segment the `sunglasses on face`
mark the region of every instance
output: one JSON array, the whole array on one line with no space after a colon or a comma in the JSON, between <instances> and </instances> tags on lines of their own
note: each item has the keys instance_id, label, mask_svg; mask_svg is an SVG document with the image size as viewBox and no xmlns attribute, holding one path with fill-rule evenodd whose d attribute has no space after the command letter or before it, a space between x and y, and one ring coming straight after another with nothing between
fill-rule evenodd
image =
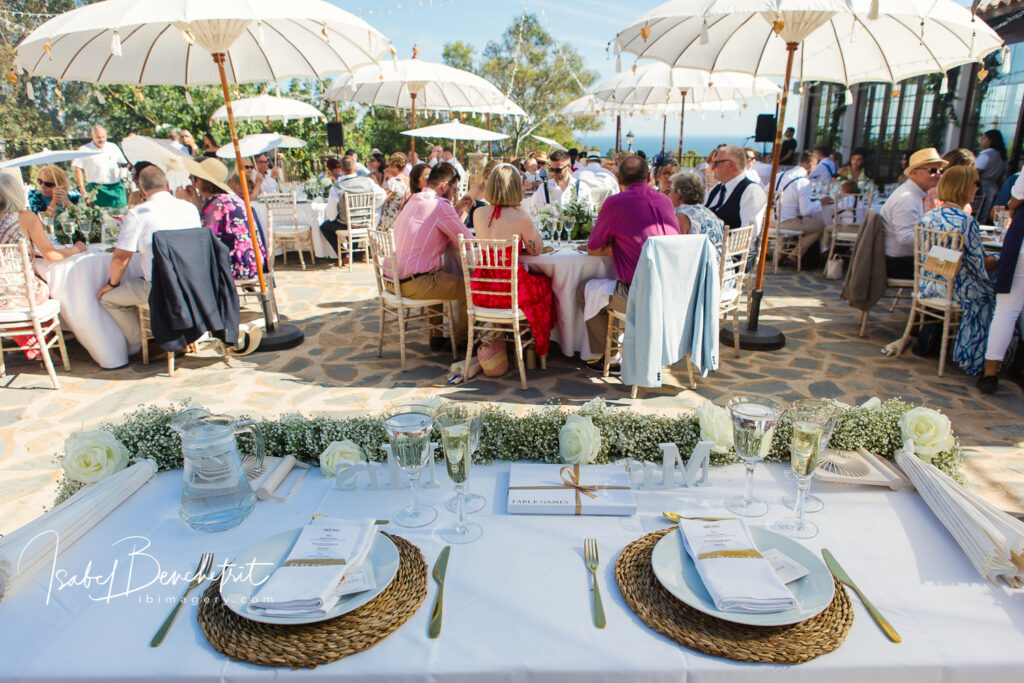
<instances>
[{"instance_id":1,"label":"sunglasses on face","mask_svg":"<svg viewBox=\"0 0 1024 683\"><path fill-rule=\"evenodd\" d=\"M563 166L559 167L550 166L549 168L552 173L559 173L565 170L566 170L567 166Z\"/></svg>"},{"instance_id":2,"label":"sunglasses on face","mask_svg":"<svg viewBox=\"0 0 1024 683\"><path fill-rule=\"evenodd\" d=\"M44 181L40 181L40 185L44 187L51 188L52 188L56 187L56 183Z\"/></svg>"},{"instance_id":3,"label":"sunglasses on face","mask_svg":"<svg viewBox=\"0 0 1024 683\"><path fill-rule=\"evenodd\" d=\"M255 167L251 165L245 165L244 168L246 170L251 170Z\"/></svg>"},{"instance_id":4,"label":"sunglasses on face","mask_svg":"<svg viewBox=\"0 0 1024 683\"><path fill-rule=\"evenodd\" d=\"M712 162L712 166L716 166L722 163L725 163L733 160L729 159L722 159L720 160L716 160Z\"/></svg>"}]
</instances>

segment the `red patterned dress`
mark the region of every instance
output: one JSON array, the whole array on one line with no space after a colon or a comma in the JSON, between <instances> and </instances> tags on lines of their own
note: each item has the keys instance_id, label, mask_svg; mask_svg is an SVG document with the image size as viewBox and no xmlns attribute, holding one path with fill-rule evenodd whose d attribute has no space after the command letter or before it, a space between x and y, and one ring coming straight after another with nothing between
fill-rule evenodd
<instances>
[{"instance_id":1,"label":"red patterned dress","mask_svg":"<svg viewBox=\"0 0 1024 683\"><path fill-rule=\"evenodd\" d=\"M528 272L521 263L518 263L518 306L527 318L535 340L537 354L543 356L548 354L551 328L556 324L554 300L551 281L547 276ZM471 285L473 290L473 305L488 308L509 308L510 302L508 295L494 295L482 293L490 291L507 291L508 286L499 282L481 282L473 281ZM474 271L474 277L508 280L510 270L479 268ZM500 216L500 207L495 207L488 225L496 218ZM512 255L510 246L506 251L505 259L510 260Z\"/></svg>"}]
</instances>

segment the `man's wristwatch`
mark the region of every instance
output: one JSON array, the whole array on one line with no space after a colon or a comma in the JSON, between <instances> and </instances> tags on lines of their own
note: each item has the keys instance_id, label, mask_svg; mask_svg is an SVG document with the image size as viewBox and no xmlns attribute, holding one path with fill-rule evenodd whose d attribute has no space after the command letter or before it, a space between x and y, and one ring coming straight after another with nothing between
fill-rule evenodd
<instances>
[{"instance_id":1,"label":"man's wristwatch","mask_svg":"<svg viewBox=\"0 0 1024 683\"><path fill-rule=\"evenodd\" d=\"M121 283L120 282L116 283L113 283L108 279L106 283L109 287L113 288L117 288Z\"/></svg>"}]
</instances>

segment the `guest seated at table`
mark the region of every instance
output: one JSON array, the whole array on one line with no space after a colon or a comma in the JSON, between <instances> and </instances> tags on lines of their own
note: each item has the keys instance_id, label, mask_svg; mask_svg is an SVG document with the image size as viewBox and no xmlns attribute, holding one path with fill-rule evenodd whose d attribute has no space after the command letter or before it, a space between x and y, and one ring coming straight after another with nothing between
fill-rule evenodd
<instances>
[{"instance_id":1,"label":"guest seated at table","mask_svg":"<svg viewBox=\"0 0 1024 683\"><path fill-rule=\"evenodd\" d=\"M721 258L724 229L724 223L707 208L703 204L706 191L704 182L698 173L688 170L677 172L671 176L671 185L668 196L674 206L680 234L703 234L707 235L719 259Z\"/></svg>"},{"instance_id":2,"label":"guest seated at table","mask_svg":"<svg viewBox=\"0 0 1024 683\"><path fill-rule=\"evenodd\" d=\"M209 228L227 247L230 253L233 279L246 280L257 277L256 259L254 254L244 201L226 185L227 168L219 159L207 158L200 162L185 159L185 164L193 179L193 184L177 191L175 196L192 202L199 208L203 226ZM261 263L265 264L267 259L266 249L259 230L257 229Z\"/></svg>"},{"instance_id":3,"label":"guest seated at table","mask_svg":"<svg viewBox=\"0 0 1024 683\"><path fill-rule=\"evenodd\" d=\"M764 182L756 167L758 163L758 154L756 150L752 148L743 148L746 159L746 168L743 175L759 185L763 185Z\"/></svg>"},{"instance_id":4,"label":"guest seated at table","mask_svg":"<svg viewBox=\"0 0 1024 683\"><path fill-rule=\"evenodd\" d=\"M216 154L219 147L214 137L209 133L205 133L202 137L201 143L202 147L202 156L207 157L216 157Z\"/></svg>"},{"instance_id":5,"label":"guest seated at table","mask_svg":"<svg viewBox=\"0 0 1024 683\"><path fill-rule=\"evenodd\" d=\"M948 151L942 158L947 162L946 170L953 167L960 166L965 166L974 167L975 160L975 155L969 149L963 148L959 148ZM926 193L924 201L924 209L926 212L938 207L940 203L938 199L937 187L933 187ZM972 209L971 204L967 203L963 208L966 213L972 214Z\"/></svg>"},{"instance_id":6,"label":"guest seated at table","mask_svg":"<svg viewBox=\"0 0 1024 683\"><path fill-rule=\"evenodd\" d=\"M69 179L63 170L53 165L48 165L38 169L37 176L38 189L29 190L28 201L28 209L34 213L45 213L52 214L73 204L78 205L81 196L78 192L70 189Z\"/></svg>"},{"instance_id":7,"label":"guest seated at table","mask_svg":"<svg viewBox=\"0 0 1024 683\"><path fill-rule=\"evenodd\" d=\"M452 164L441 162L431 169L426 188L410 197L393 226L397 262L396 273L401 285L402 296L414 299L442 299L465 304L465 285L462 277L445 271L442 267L441 258L448 247L457 249L459 234L471 240L474 236L465 226L451 201L457 190L458 176ZM459 316L456 338L460 342L467 337L467 320L464 314ZM441 336L431 338L431 349L438 350L444 348L446 342ZM440 325L440 308L437 316L431 322Z\"/></svg>"},{"instance_id":8,"label":"guest seated at table","mask_svg":"<svg viewBox=\"0 0 1024 683\"><path fill-rule=\"evenodd\" d=\"M888 278L907 279L913 278L914 228L924 214L924 201L927 191L938 184L942 171L949 163L938 155L936 148L925 148L916 152L911 156L905 172L908 179L894 190L883 206L880 213L885 227L885 242L886 270Z\"/></svg>"},{"instance_id":9,"label":"guest seated at table","mask_svg":"<svg viewBox=\"0 0 1024 683\"><path fill-rule=\"evenodd\" d=\"M837 176L842 179L854 181L858 186L863 187L870 183L869 175L865 167L866 155L866 150L863 148L856 148L853 151L847 164L839 169Z\"/></svg>"},{"instance_id":10,"label":"guest seated at table","mask_svg":"<svg viewBox=\"0 0 1024 683\"><path fill-rule=\"evenodd\" d=\"M478 207L473 212L477 238L507 240L518 234L523 252L538 256L543 250L543 241L528 212L519 206L523 200L522 180L515 168L508 164L501 164L490 173L486 185L485 196L489 206ZM537 355L547 357L551 330L554 324L554 302L551 280L546 275L529 273L520 262L518 268L518 306L526 316L535 340ZM477 306L493 308L510 308L510 297L486 294L487 291L508 291L508 285L500 282L474 282L473 304ZM508 280L510 272L499 270L491 271L477 267L474 277Z\"/></svg>"},{"instance_id":11,"label":"guest seated at table","mask_svg":"<svg viewBox=\"0 0 1024 683\"><path fill-rule=\"evenodd\" d=\"M129 210L125 215L114 250L108 279L97 295L102 305L109 312L127 340L130 354L138 352L143 342L137 309L138 305L147 305L151 288L152 264L152 234L160 230L177 230L198 228L202 225L199 213L194 203L171 196L167 177L161 169L152 165L139 173L139 189L145 199L144 203ZM129 262L137 255L140 260L142 278L124 278Z\"/></svg>"},{"instance_id":12,"label":"guest seated at table","mask_svg":"<svg viewBox=\"0 0 1024 683\"><path fill-rule=\"evenodd\" d=\"M0 172L0 243L7 244L14 243L20 239L25 239L35 250L30 249L30 254L38 252L46 261L59 261L86 250L86 245L80 242L71 247L63 248L55 247L49 238L44 227L36 214L26 209L24 190L20 181L8 173Z\"/></svg>"},{"instance_id":13,"label":"guest seated at table","mask_svg":"<svg viewBox=\"0 0 1024 683\"><path fill-rule=\"evenodd\" d=\"M467 210L463 218L465 223L470 230L475 230L475 209L488 205L486 198L486 185L489 178L494 169L504 164L499 158L490 158L485 166L482 175L482 182L470 187L465 196L473 200L472 206L467 203Z\"/></svg>"},{"instance_id":14,"label":"guest seated at table","mask_svg":"<svg viewBox=\"0 0 1024 683\"><path fill-rule=\"evenodd\" d=\"M998 261L995 288L995 306L988 334L983 375L977 381L977 388L985 394L994 394L998 387L997 373L1006 355L1018 321L1024 308L1024 211L1016 211L1004 238ZM1017 381L1024 387L1024 376L1020 376Z\"/></svg>"},{"instance_id":15,"label":"guest seated at table","mask_svg":"<svg viewBox=\"0 0 1024 683\"><path fill-rule=\"evenodd\" d=\"M384 170L387 164L387 160L381 152L371 153L368 162L368 167L370 171L369 177L378 185L383 187L385 181Z\"/></svg>"},{"instance_id":16,"label":"guest seated at table","mask_svg":"<svg viewBox=\"0 0 1024 683\"><path fill-rule=\"evenodd\" d=\"M980 141L980 151L975 162L975 167L979 173L980 183L978 202L978 220L988 223L995 197L1006 174L1007 164L1007 153L1002 134L998 129L991 129L982 134Z\"/></svg>"},{"instance_id":17,"label":"guest seated at table","mask_svg":"<svg viewBox=\"0 0 1024 683\"><path fill-rule=\"evenodd\" d=\"M805 255L820 238L825 226L821 208L833 201L827 197L817 200L813 199L810 177L817 165L814 154L806 151L800 155L797 167L782 176L778 182L780 229L801 232L799 247L801 255Z\"/></svg>"},{"instance_id":18,"label":"guest seated at table","mask_svg":"<svg viewBox=\"0 0 1024 683\"><path fill-rule=\"evenodd\" d=\"M838 174L839 166L837 162L833 159L832 154L826 147L814 147L813 153L816 159L816 163L808 174L809 180L816 182L825 183L831 182Z\"/></svg>"},{"instance_id":19,"label":"guest seated at table","mask_svg":"<svg viewBox=\"0 0 1024 683\"><path fill-rule=\"evenodd\" d=\"M672 185L671 179L673 175L677 173L680 169L679 163L673 159L669 159L657 167L655 173L656 190L669 195Z\"/></svg>"},{"instance_id":20,"label":"guest seated at table","mask_svg":"<svg viewBox=\"0 0 1024 683\"><path fill-rule=\"evenodd\" d=\"M347 230L347 219L345 211L344 197L348 194L356 194L371 193L375 195L375 202L377 206L381 206L386 198L385 190L369 176L360 176L357 172L357 163L354 157L346 155L341 160L341 175L331 189L328 198L325 214L326 219L320 226L321 232L328 244L335 246L337 242L336 230Z\"/></svg>"},{"instance_id":21,"label":"guest seated at table","mask_svg":"<svg viewBox=\"0 0 1024 683\"><path fill-rule=\"evenodd\" d=\"M985 366L986 343L995 303L995 290L987 272L996 269L997 258L986 254L982 245L978 221L962 210L963 206L974 197L978 175L975 169L964 165L944 171L938 186L938 194L942 206L926 213L920 221L924 228L946 231L959 231L963 236L962 261L953 284L953 299L961 308L961 318L953 350L953 358L968 375L980 374ZM919 295L923 298L946 296L945 286L922 279Z\"/></svg>"},{"instance_id":22,"label":"guest seated at table","mask_svg":"<svg viewBox=\"0 0 1024 683\"><path fill-rule=\"evenodd\" d=\"M409 176L410 194L416 194L422 191L426 187L431 168L425 163L417 163L411 170Z\"/></svg>"},{"instance_id":23,"label":"guest seated at table","mask_svg":"<svg viewBox=\"0 0 1024 683\"><path fill-rule=\"evenodd\" d=\"M705 205L731 229L751 225L755 227L748 260L748 268L753 266L753 262L759 253L760 240L759 235L767 199L765 190L744 175L746 164L746 155L743 149L735 146L722 146L717 151L709 169L717 183L709 192Z\"/></svg>"},{"instance_id":24,"label":"guest seated at table","mask_svg":"<svg viewBox=\"0 0 1024 683\"><path fill-rule=\"evenodd\" d=\"M524 163L524 187L527 192L531 192L536 190L544 179L540 171L540 167L537 159L530 157Z\"/></svg>"},{"instance_id":25,"label":"guest seated at table","mask_svg":"<svg viewBox=\"0 0 1024 683\"><path fill-rule=\"evenodd\" d=\"M598 209L602 206L605 200L619 191L618 179L613 172L602 165L602 158L599 152L593 151L588 154L587 163L574 174L575 178L589 187Z\"/></svg>"},{"instance_id":26,"label":"guest seated at table","mask_svg":"<svg viewBox=\"0 0 1024 683\"><path fill-rule=\"evenodd\" d=\"M590 188L582 183L579 179L574 178L570 170L570 162L567 153L561 150L557 150L550 155L549 162L549 178L533 194L532 201L535 209L540 209L548 205L554 205L564 207L573 202L581 202L594 209L595 205Z\"/></svg>"},{"instance_id":27,"label":"guest seated at table","mask_svg":"<svg viewBox=\"0 0 1024 683\"><path fill-rule=\"evenodd\" d=\"M380 222L378 228L382 230L390 230L410 194L410 181L402 172L408 162L406 156L399 152L391 155L384 170L385 182L384 187L386 194L383 204Z\"/></svg>"},{"instance_id":28,"label":"guest seated at table","mask_svg":"<svg viewBox=\"0 0 1024 683\"><path fill-rule=\"evenodd\" d=\"M134 187L138 188L138 179L139 173L144 169L155 165L150 162L146 161L138 161L132 168L132 183ZM144 202L144 198L139 190L135 189L128 195L127 204L127 208L132 208Z\"/></svg>"},{"instance_id":29,"label":"guest seated at table","mask_svg":"<svg viewBox=\"0 0 1024 683\"><path fill-rule=\"evenodd\" d=\"M649 170L646 161L638 156L629 156L620 163L618 175L622 192L606 199L587 242L588 252L592 255L611 255L617 279L609 304L586 323L591 355L598 354L603 350L608 324L608 308L625 313L629 289L644 244L648 237L679 234L679 225L670 198L647 185ZM587 367L596 372L603 372L603 355L586 362ZM586 286L584 281L577 290L577 300L580 310L585 310Z\"/></svg>"}]
</instances>

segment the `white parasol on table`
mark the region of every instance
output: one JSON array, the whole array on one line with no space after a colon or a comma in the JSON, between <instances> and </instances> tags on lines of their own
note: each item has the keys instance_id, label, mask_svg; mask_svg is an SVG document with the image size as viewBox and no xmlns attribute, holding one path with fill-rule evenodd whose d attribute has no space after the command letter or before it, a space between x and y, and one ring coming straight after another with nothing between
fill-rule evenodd
<instances>
[{"instance_id":1,"label":"white parasol on table","mask_svg":"<svg viewBox=\"0 0 1024 683\"><path fill-rule=\"evenodd\" d=\"M237 140L243 157L253 157L278 148L294 149L304 147L307 143L300 139L290 136L272 133L251 134ZM234 144L223 146L217 150L216 155L221 158L229 159L234 157Z\"/></svg>"},{"instance_id":2,"label":"white parasol on table","mask_svg":"<svg viewBox=\"0 0 1024 683\"><path fill-rule=\"evenodd\" d=\"M322 0L221 0L202 2L191 0L108 0L70 10L43 23L18 45L14 64L31 75L100 83L191 85L219 83L223 90L232 140L238 143L228 84L306 77L321 78L331 73L346 72L376 62L388 47L385 37L364 21ZM275 330L258 249L254 249L267 330L261 349L278 349L302 343L302 333L296 328ZM246 183L241 184L253 245L258 239ZM242 166L242 155L236 145L236 163Z\"/></svg>"},{"instance_id":3,"label":"white parasol on table","mask_svg":"<svg viewBox=\"0 0 1024 683\"><path fill-rule=\"evenodd\" d=\"M410 130L402 131L403 135L415 137L458 140L490 142L507 139L509 136L462 123L458 121L447 122Z\"/></svg>"},{"instance_id":4,"label":"white parasol on table","mask_svg":"<svg viewBox=\"0 0 1024 683\"><path fill-rule=\"evenodd\" d=\"M169 140L158 139L139 135L133 135L122 139L121 148L128 161L134 165L142 161L147 161L157 166L166 173L172 190L189 184L189 173L184 163L184 159L190 158L188 153L173 146Z\"/></svg>"},{"instance_id":5,"label":"white parasol on table","mask_svg":"<svg viewBox=\"0 0 1024 683\"><path fill-rule=\"evenodd\" d=\"M232 102L232 108L236 121L285 121L303 119L324 119L323 113L315 107L305 102L289 98L273 96L265 94L259 96L240 99ZM225 122L228 118L226 105L217 109L211 117L211 121Z\"/></svg>"},{"instance_id":6,"label":"white parasol on table","mask_svg":"<svg viewBox=\"0 0 1024 683\"><path fill-rule=\"evenodd\" d=\"M713 72L732 71L784 79L773 156L771 178L776 176L789 87L795 65L797 79L834 82L845 84L879 81L896 82L917 75L946 72L956 66L978 61L1003 45L1001 38L967 9L950 0L702 0L672 0L647 12L616 35L613 50L664 62L670 66L701 69ZM766 350L781 348L786 342L780 330L758 326L771 211L766 211L761 233L756 282L748 325L740 343L746 348ZM773 203L775 183L768 183L768 207Z\"/></svg>"},{"instance_id":7,"label":"white parasol on table","mask_svg":"<svg viewBox=\"0 0 1024 683\"><path fill-rule=\"evenodd\" d=\"M0 161L0 169L53 164L64 162L100 153L99 150L90 150L86 151L76 150L45 150L26 155L12 159Z\"/></svg>"}]
</instances>

